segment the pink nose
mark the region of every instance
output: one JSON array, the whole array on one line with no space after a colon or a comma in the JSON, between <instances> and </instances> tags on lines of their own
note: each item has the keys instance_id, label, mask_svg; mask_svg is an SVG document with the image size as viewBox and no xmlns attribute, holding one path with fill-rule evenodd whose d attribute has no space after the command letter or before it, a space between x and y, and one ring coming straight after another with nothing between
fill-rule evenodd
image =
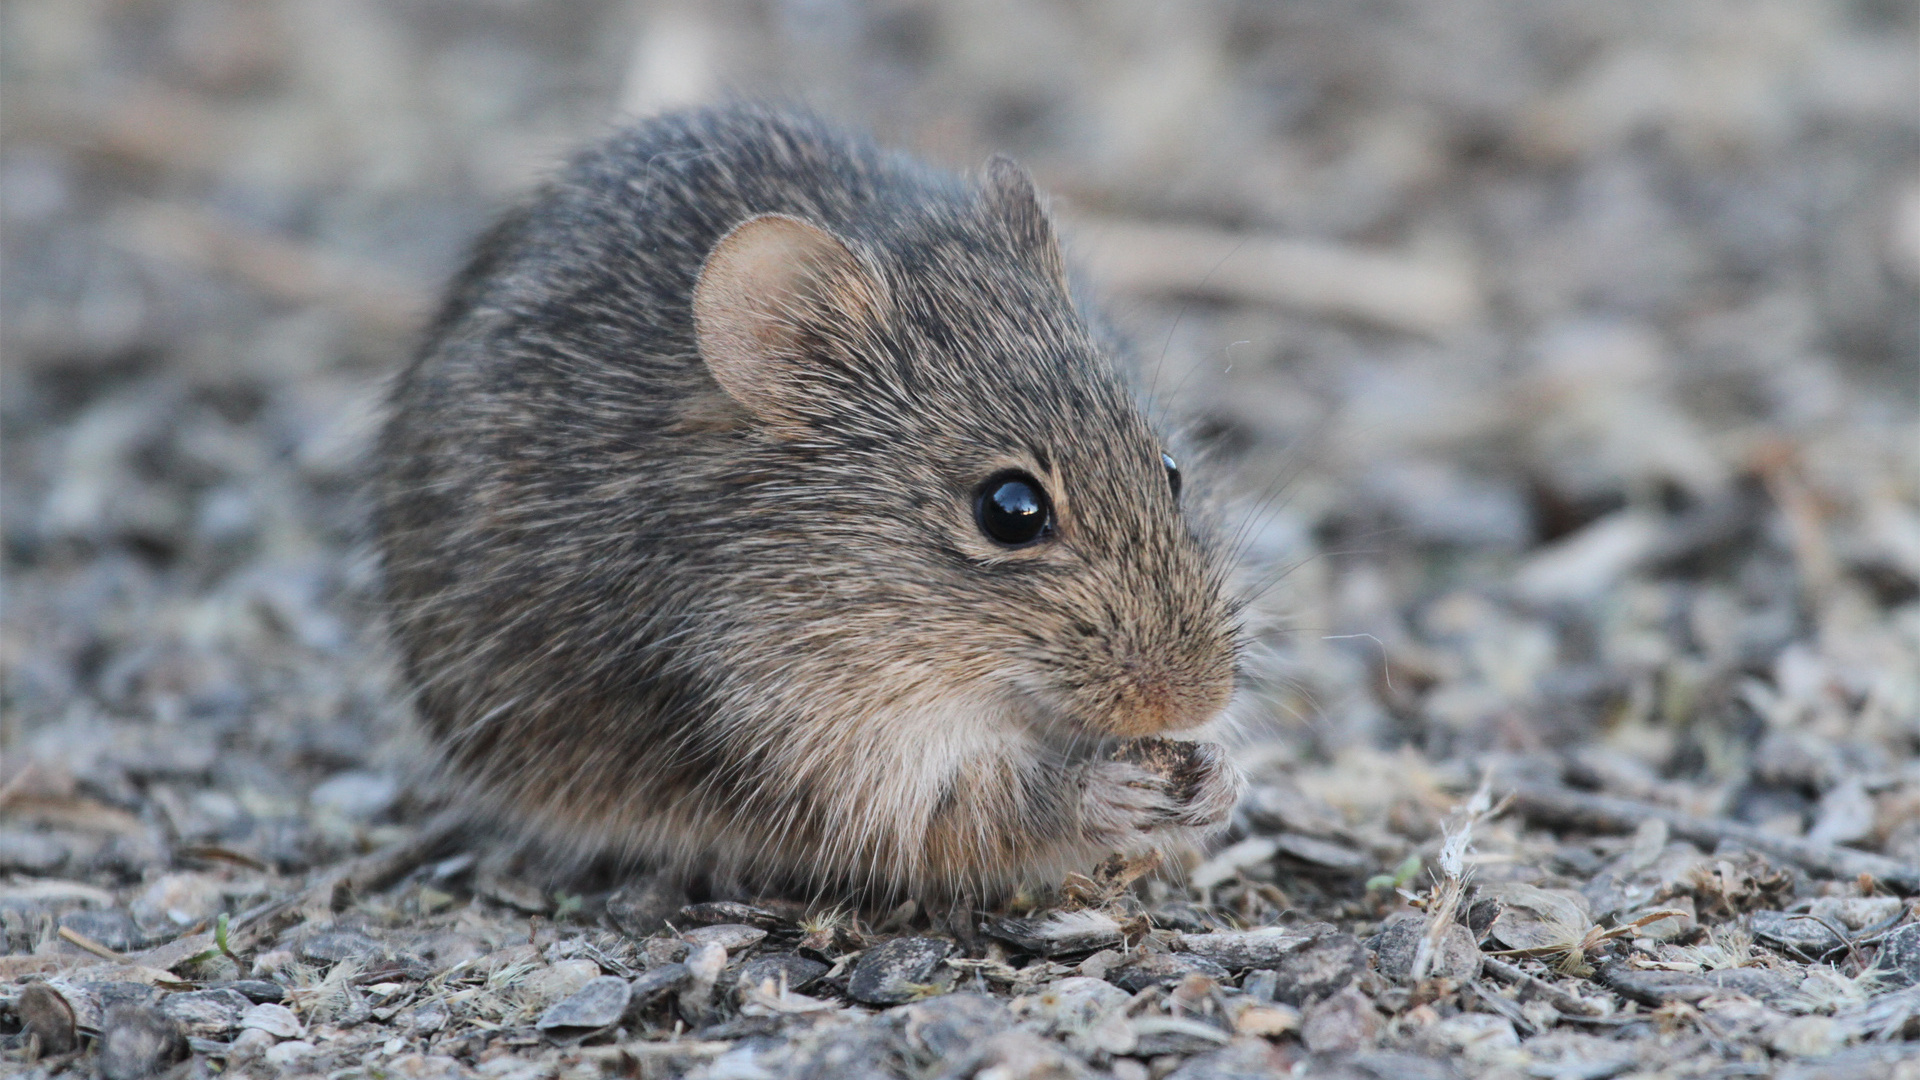
<instances>
[{"instance_id":1,"label":"pink nose","mask_svg":"<svg viewBox=\"0 0 1920 1080\"><path fill-rule=\"evenodd\" d=\"M1140 737L1196 727L1214 718L1225 708L1232 687L1229 679L1177 679L1163 672L1152 672L1121 681L1107 725L1114 734L1124 737Z\"/></svg>"}]
</instances>

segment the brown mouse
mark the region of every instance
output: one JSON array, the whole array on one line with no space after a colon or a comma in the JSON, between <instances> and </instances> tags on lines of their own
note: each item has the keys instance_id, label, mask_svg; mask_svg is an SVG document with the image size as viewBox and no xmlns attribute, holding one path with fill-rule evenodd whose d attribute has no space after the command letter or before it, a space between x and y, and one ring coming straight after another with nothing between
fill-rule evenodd
<instances>
[{"instance_id":1,"label":"brown mouse","mask_svg":"<svg viewBox=\"0 0 1920 1080\"><path fill-rule=\"evenodd\" d=\"M1004 158L969 180L878 149L813 118L733 105L644 121L585 151L484 239L394 392L379 455L378 516L390 617L425 726L465 795L562 851L629 859L711 887L858 898L993 899L1088 868L1110 853L1182 847L1226 820L1241 782L1220 746L1196 740L1223 712L1234 686L1240 638L1225 565L1173 458L1072 294L1055 234L1026 174Z\"/></svg>"}]
</instances>

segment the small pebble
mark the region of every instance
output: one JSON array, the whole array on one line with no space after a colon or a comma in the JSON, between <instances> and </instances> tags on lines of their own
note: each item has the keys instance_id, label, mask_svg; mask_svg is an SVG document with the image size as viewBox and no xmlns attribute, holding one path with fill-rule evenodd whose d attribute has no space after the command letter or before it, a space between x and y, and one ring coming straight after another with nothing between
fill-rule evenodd
<instances>
[{"instance_id":1,"label":"small pebble","mask_svg":"<svg viewBox=\"0 0 1920 1080\"><path fill-rule=\"evenodd\" d=\"M955 947L950 941L937 938L896 938L868 950L855 966L848 984L848 994L856 1000L870 1004L887 1005L909 1001L925 994L936 972Z\"/></svg>"},{"instance_id":2,"label":"small pebble","mask_svg":"<svg viewBox=\"0 0 1920 1080\"><path fill-rule=\"evenodd\" d=\"M1903 987L1920 985L1920 923L1910 923L1891 932L1881 942L1875 964L1876 969L1883 973L1891 987Z\"/></svg>"},{"instance_id":3,"label":"small pebble","mask_svg":"<svg viewBox=\"0 0 1920 1080\"><path fill-rule=\"evenodd\" d=\"M1377 1038L1384 1025L1384 1020L1368 998L1357 990L1348 988L1307 1008L1301 1019L1300 1031L1302 1041L1309 1050L1317 1054L1351 1052L1368 1046Z\"/></svg>"},{"instance_id":4,"label":"small pebble","mask_svg":"<svg viewBox=\"0 0 1920 1080\"><path fill-rule=\"evenodd\" d=\"M1413 970L1423 943L1428 940L1432 922L1425 916L1402 914L1391 917L1380 934L1366 942L1376 955L1376 968L1382 975L1403 983L1414 980ZM1436 947L1432 949L1422 978L1442 978L1462 981L1476 978L1480 973L1482 956L1470 931L1457 923L1449 923L1442 932Z\"/></svg>"},{"instance_id":5,"label":"small pebble","mask_svg":"<svg viewBox=\"0 0 1920 1080\"><path fill-rule=\"evenodd\" d=\"M280 1039L299 1038L305 1034L305 1027L291 1010L282 1005L274 1003L258 1003L241 1014L238 1023L241 1028L258 1030Z\"/></svg>"},{"instance_id":6,"label":"small pebble","mask_svg":"<svg viewBox=\"0 0 1920 1080\"><path fill-rule=\"evenodd\" d=\"M1106 980L1133 994L1152 986L1176 983L1190 975L1199 974L1224 983L1229 979L1229 972L1221 965L1198 955L1186 953L1147 953L1109 969Z\"/></svg>"},{"instance_id":7,"label":"small pebble","mask_svg":"<svg viewBox=\"0 0 1920 1080\"><path fill-rule=\"evenodd\" d=\"M767 930L739 924L721 924L700 927L688 930L682 936L694 949L709 944L719 945L730 953L737 953L758 943L767 937Z\"/></svg>"},{"instance_id":8,"label":"small pebble","mask_svg":"<svg viewBox=\"0 0 1920 1080\"><path fill-rule=\"evenodd\" d=\"M617 1022L625 1012L631 996L631 988L626 980L611 976L603 976L588 983L577 992L546 1010L535 1024L536 1028L557 1040L576 1040Z\"/></svg>"},{"instance_id":9,"label":"small pebble","mask_svg":"<svg viewBox=\"0 0 1920 1080\"><path fill-rule=\"evenodd\" d=\"M610 895L606 902L606 915L618 930L634 938L644 938L664 928L669 918L682 910L686 902L685 891L678 886L663 879L655 878L624 887Z\"/></svg>"},{"instance_id":10,"label":"small pebble","mask_svg":"<svg viewBox=\"0 0 1920 1080\"><path fill-rule=\"evenodd\" d=\"M182 1026L188 1036L223 1040L238 1026L241 1016L253 1006L244 995L229 989L210 989L169 994L159 1005L161 1012Z\"/></svg>"},{"instance_id":11,"label":"small pebble","mask_svg":"<svg viewBox=\"0 0 1920 1080\"><path fill-rule=\"evenodd\" d=\"M267 1049L264 1054L264 1059L268 1064L280 1069L290 1070L296 1068L317 1051L314 1044L305 1040L292 1040L280 1043Z\"/></svg>"},{"instance_id":12,"label":"small pebble","mask_svg":"<svg viewBox=\"0 0 1920 1080\"><path fill-rule=\"evenodd\" d=\"M44 983L29 983L20 990L14 1001L13 1008L26 1032L38 1036L42 1053L48 1055L65 1054L77 1045L74 1010L69 1002L58 991Z\"/></svg>"},{"instance_id":13,"label":"small pebble","mask_svg":"<svg viewBox=\"0 0 1920 1080\"><path fill-rule=\"evenodd\" d=\"M743 989L768 984L779 986L783 985L790 991L799 991L814 983L830 970L829 965L794 953L787 953L757 957L741 965L736 985Z\"/></svg>"},{"instance_id":14,"label":"small pebble","mask_svg":"<svg viewBox=\"0 0 1920 1080\"><path fill-rule=\"evenodd\" d=\"M187 1038L178 1025L155 1008L135 1005L117 1005L109 1009L103 1020L97 1056L97 1068L103 1080L143 1080L186 1058L190 1052Z\"/></svg>"}]
</instances>

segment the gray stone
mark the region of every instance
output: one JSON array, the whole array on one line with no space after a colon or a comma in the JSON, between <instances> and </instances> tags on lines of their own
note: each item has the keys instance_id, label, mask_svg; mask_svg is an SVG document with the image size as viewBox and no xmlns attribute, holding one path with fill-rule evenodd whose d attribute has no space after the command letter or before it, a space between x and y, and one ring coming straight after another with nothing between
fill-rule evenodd
<instances>
[{"instance_id":1,"label":"gray stone","mask_svg":"<svg viewBox=\"0 0 1920 1080\"><path fill-rule=\"evenodd\" d=\"M1013 1019L1004 1001L983 994L961 991L905 1006L898 1010L903 1022L903 1031L909 1044L923 1051L936 1062L952 1062L976 1051L983 1043L1012 1026Z\"/></svg>"},{"instance_id":2,"label":"gray stone","mask_svg":"<svg viewBox=\"0 0 1920 1080\"><path fill-rule=\"evenodd\" d=\"M266 1050L264 1057L266 1063L284 1072L292 1072L298 1069L317 1052L317 1047L309 1040L293 1040L280 1043Z\"/></svg>"},{"instance_id":3,"label":"gray stone","mask_svg":"<svg viewBox=\"0 0 1920 1080\"><path fill-rule=\"evenodd\" d=\"M785 953L758 957L742 965L738 973L736 985L743 989L770 983L776 986L783 985L790 991L799 991L817 981L830 970L829 965L794 953Z\"/></svg>"},{"instance_id":4,"label":"gray stone","mask_svg":"<svg viewBox=\"0 0 1920 1080\"><path fill-rule=\"evenodd\" d=\"M239 993L254 1003L270 1002L275 1003L284 1002L286 995L285 988L268 980L253 979L235 980L218 984L213 989L228 989Z\"/></svg>"},{"instance_id":5,"label":"gray stone","mask_svg":"<svg viewBox=\"0 0 1920 1080\"><path fill-rule=\"evenodd\" d=\"M1326 869L1353 874L1364 874L1376 868L1377 862L1372 856L1346 846L1295 833L1287 833L1275 837L1277 852L1297 860Z\"/></svg>"},{"instance_id":6,"label":"gray stone","mask_svg":"<svg viewBox=\"0 0 1920 1080\"><path fill-rule=\"evenodd\" d=\"M1845 940L1827 921L1812 915L1764 910L1753 912L1749 917L1749 928L1757 940L1783 950L1799 959L1816 962L1847 946Z\"/></svg>"},{"instance_id":7,"label":"gray stone","mask_svg":"<svg viewBox=\"0 0 1920 1080\"><path fill-rule=\"evenodd\" d=\"M577 992L549 1008L536 1023L536 1028L557 1041L576 1041L617 1022L625 1012L632 994L632 988L626 980L611 976L602 976L591 981Z\"/></svg>"},{"instance_id":8,"label":"gray stone","mask_svg":"<svg viewBox=\"0 0 1920 1080\"><path fill-rule=\"evenodd\" d=\"M241 1015L252 1005L244 995L229 989L211 989L170 994L161 1001L159 1008L162 1013L179 1024L189 1037L224 1039L238 1026Z\"/></svg>"},{"instance_id":9,"label":"gray stone","mask_svg":"<svg viewBox=\"0 0 1920 1080\"><path fill-rule=\"evenodd\" d=\"M436 1000L429 1000L418 1005L403 1015L403 1022L416 1033L424 1035L433 1033L443 1030L451 1018L446 1003Z\"/></svg>"},{"instance_id":10,"label":"gray stone","mask_svg":"<svg viewBox=\"0 0 1920 1080\"><path fill-rule=\"evenodd\" d=\"M650 937L641 942L637 950L639 960L644 967L653 967L663 964L683 962L691 951L691 946L683 939L676 937Z\"/></svg>"},{"instance_id":11,"label":"gray stone","mask_svg":"<svg viewBox=\"0 0 1920 1080\"><path fill-rule=\"evenodd\" d=\"M1399 914L1390 919L1380 933L1366 943L1375 953L1377 970L1383 975L1402 983L1411 981L1418 953L1431 928L1431 920L1419 915ZM1482 963L1482 956L1470 931L1456 923L1448 923L1424 973L1424 978L1445 978L1463 981L1477 977Z\"/></svg>"},{"instance_id":12,"label":"gray stone","mask_svg":"<svg viewBox=\"0 0 1920 1080\"><path fill-rule=\"evenodd\" d=\"M1355 1053L1347 1059L1360 1074L1370 1080L1450 1080L1461 1075L1447 1060L1398 1051L1372 1050ZM1532 1075L1550 1075L1553 1080L1576 1080L1556 1071L1550 1074L1536 1073Z\"/></svg>"},{"instance_id":13,"label":"gray stone","mask_svg":"<svg viewBox=\"0 0 1920 1080\"><path fill-rule=\"evenodd\" d=\"M1289 1063L1275 1052L1275 1048L1261 1040L1244 1040L1223 1048L1188 1058L1167 1076L1167 1080L1266 1080L1273 1077L1287 1075Z\"/></svg>"},{"instance_id":14,"label":"gray stone","mask_svg":"<svg viewBox=\"0 0 1920 1080\"><path fill-rule=\"evenodd\" d=\"M260 1030L278 1039L290 1039L299 1037L305 1033L305 1027L291 1010L282 1005L274 1003L260 1003L252 1006L241 1015L238 1023L243 1029Z\"/></svg>"},{"instance_id":15,"label":"gray stone","mask_svg":"<svg viewBox=\"0 0 1920 1080\"><path fill-rule=\"evenodd\" d=\"M680 989L691 981L691 972L684 963L670 962L653 968L636 977L630 985L631 998L635 1007L645 1006L664 994Z\"/></svg>"},{"instance_id":16,"label":"gray stone","mask_svg":"<svg viewBox=\"0 0 1920 1080\"><path fill-rule=\"evenodd\" d=\"M644 938L664 928L669 918L682 910L686 902L686 895L680 887L663 879L650 879L623 888L610 895L606 902L606 912L609 919L618 930L633 937Z\"/></svg>"},{"instance_id":17,"label":"gray stone","mask_svg":"<svg viewBox=\"0 0 1920 1080\"><path fill-rule=\"evenodd\" d=\"M1227 931L1199 934L1179 934L1172 944L1176 951L1201 957L1234 971L1256 968L1274 968L1288 956L1304 949L1322 936L1335 930L1324 922L1285 927L1267 927L1249 931Z\"/></svg>"},{"instance_id":18,"label":"gray stone","mask_svg":"<svg viewBox=\"0 0 1920 1080\"><path fill-rule=\"evenodd\" d=\"M314 788L308 798L316 809L330 811L350 821L359 822L372 821L390 810L398 798L399 790L394 778L357 770L339 773Z\"/></svg>"},{"instance_id":19,"label":"gray stone","mask_svg":"<svg viewBox=\"0 0 1920 1080\"><path fill-rule=\"evenodd\" d=\"M123 953L140 949L146 944L147 936L127 912L117 909L101 910L81 910L70 912L60 917L59 924L108 948Z\"/></svg>"},{"instance_id":20,"label":"gray stone","mask_svg":"<svg viewBox=\"0 0 1920 1080\"><path fill-rule=\"evenodd\" d=\"M1384 1025L1384 1020L1367 997L1354 989L1349 987L1307 1008L1302 1016L1301 1039L1308 1049L1316 1054L1351 1052L1371 1044L1379 1035Z\"/></svg>"},{"instance_id":21,"label":"gray stone","mask_svg":"<svg viewBox=\"0 0 1920 1080\"><path fill-rule=\"evenodd\" d=\"M1229 1042L1231 1035L1219 1027L1190 1016L1170 1016L1146 1015L1134 1019L1129 1023L1137 1039L1132 1054L1148 1058L1170 1055L1184 1056L1208 1052Z\"/></svg>"},{"instance_id":22,"label":"gray stone","mask_svg":"<svg viewBox=\"0 0 1920 1080\"><path fill-rule=\"evenodd\" d=\"M190 1051L187 1038L176 1023L156 1008L136 1005L117 1005L108 1010L103 1021L97 1054L97 1068L103 1080L143 1080L186 1058Z\"/></svg>"},{"instance_id":23,"label":"gray stone","mask_svg":"<svg viewBox=\"0 0 1920 1080\"><path fill-rule=\"evenodd\" d=\"M897 1033L880 1024L849 1024L831 1028L806 1046L794 1048L790 1065L779 1074L805 1080L887 1080L902 1074L900 1064L905 1048L899 1045Z\"/></svg>"},{"instance_id":24,"label":"gray stone","mask_svg":"<svg viewBox=\"0 0 1920 1080\"><path fill-rule=\"evenodd\" d=\"M26 1033L38 1036L41 1053L45 1055L66 1054L77 1045L76 1019L73 1007L59 991L44 983L30 983L20 990L13 1003L13 1009Z\"/></svg>"},{"instance_id":25,"label":"gray stone","mask_svg":"<svg viewBox=\"0 0 1920 1080\"><path fill-rule=\"evenodd\" d=\"M0 870L12 870L38 875L52 874L65 864L71 853L69 846L54 837L30 831L0 828Z\"/></svg>"},{"instance_id":26,"label":"gray stone","mask_svg":"<svg viewBox=\"0 0 1920 1080\"><path fill-rule=\"evenodd\" d=\"M848 994L856 1000L870 1004L890 1005L904 1003L921 995L943 962L953 951L954 945L945 939L931 938L898 938L874 947L864 954L854 968L848 984Z\"/></svg>"},{"instance_id":27,"label":"gray stone","mask_svg":"<svg viewBox=\"0 0 1920 1080\"><path fill-rule=\"evenodd\" d=\"M1271 970L1255 970L1250 972L1243 978L1241 987L1244 993L1258 1001L1274 1002L1278 987L1278 974Z\"/></svg>"},{"instance_id":28,"label":"gray stone","mask_svg":"<svg viewBox=\"0 0 1920 1080\"><path fill-rule=\"evenodd\" d=\"M1341 931L1320 936L1309 946L1284 958L1274 969L1278 976L1275 999L1286 1004L1299 1006L1334 993L1348 986L1367 969L1368 951L1353 935Z\"/></svg>"},{"instance_id":29,"label":"gray stone","mask_svg":"<svg viewBox=\"0 0 1920 1080\"><path fill-rule=\"evenodd\" d=\"M385 951L382 945L367 935L353 931L328 931L315 934L300 942L297 950L302 958L328 963L334 963L351 959L364 959L380 956Z\"/></svg>"},{"instance_id":30,"label":"gray stone","mask_svg":"<svg viewBox=\"0 0 1920 1080\"><path fill-rule=\"evenodd\" d=\"M722 924L740 924L768 931L790 930L796 928L794 921L772 910L736 901L711 901L683 906L674 919L675 925L687 927L708 926Z\"/></svg>"},{"instance_id":31,"label":"gray stone","mask_svg":"<svg viewBox=\"0 0 1920 1080\"><path fill-rule=\"evenodd\" d=\"M709 944L717 944L731 954L750 948L767 937L767 930L739 924L720 924L695 928L685 932L682 936L694 948Z\"/></svg>"},{"instance_id":32,"label":"gray stone","mask_svg":"<svg viewBox=\"0 0 1920 1080\"><path fill-rule=\"evenodd\" d=\"M1912 923L1892 931L1881 941L1875 964L1893 987L1920 986L1920 923Z\"/></svg>"},{"instance_id":33,"label":"gray stone","mask_svg":"<svg viewBox=\"0 0 1920 1080\"><path fill-rule=\"evenodd\" d=\"M1223 983L1229 979L1229 973L1225 967L1201 956L1189 953L1146 953L1113 967L1106 974L1107 981L1129 992L1136 993L1149 987L1177 982L1190 975L1199 974Z\"/></svg>"},{"instance_id":34,"label":"gray stone","mask_svg":"<svg viewBox=\"0 0 1920 1080\"><path fill-rule=\"evenodd\" d=\"M1871 896L1867 897L1819 897L1810 904L1809 913L1845 930L1857 932L1876 926L1894 923L1906 908L1906 901L1899 897L1889 896Z\"/></svg>"},{"instance_id":35,"label":"gray stone","mask_svg":"<svg viewBox=\"0 0 1920 1080\"><path fill-rule=\"evenodd\" d=\"M1040 918L1003 918L990 920L986 925L988 934L1027 952L1048 957L1084 954L1121 943L1122 933L1119 922L1105 913L1094 911L1078 911L1053 914Z\"/></svg>"},{"instance_id":36,"label":"gray stone","mask_svg":"<svg viewBox=\"0 0 1920 1080\"><path fill-rule=\"evenodd\" d=\"M1682 972L1632 969L1619 961L1600 966L1597 981L1625 997L1655 1007L1674 1001L1690 1003L1708 997L1737 992L1775 1006L1791 1002L1797 995L1796 980L1770 970L1755 968L1738 968L1701 972Z\"/></svg>"}]
</instances>

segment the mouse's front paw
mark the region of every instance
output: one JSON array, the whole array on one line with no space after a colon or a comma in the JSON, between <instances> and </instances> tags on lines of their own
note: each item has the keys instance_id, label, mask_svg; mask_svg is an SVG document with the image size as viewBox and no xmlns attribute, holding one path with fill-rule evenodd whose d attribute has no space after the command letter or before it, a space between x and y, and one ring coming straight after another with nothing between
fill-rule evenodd
<instances>
[{"instance_id":1,"label":"mouse's front paw","mask_svg":"<svg viewBox=\"0 0 1920 1080\"><path fill-rule=\"evenodd\" d=\"M1166 778L1133 763L1110 760L1086 763L1082 770L1079 818L1081 827L1088 839L1099 845L1115 850L1134 851L1143 849L1144 834L1167 825L1179 811L1177 799Z\"/></svg>"},{"instance_id":2,"label":"mouse's front paw","mask_svg":"<svg viewBox=\"0 0 1920 1080\"><path fill-rule=\"evenodd\" d=\"M1132 765L1149 773L1161 782L1170 804L1159 824L1203 828L1223 823L1238 802L1244 783L1223 747L1216 743L1141 737L1122 744L1111 757L1112 762Z\"/></svg>"}]
</instances>

